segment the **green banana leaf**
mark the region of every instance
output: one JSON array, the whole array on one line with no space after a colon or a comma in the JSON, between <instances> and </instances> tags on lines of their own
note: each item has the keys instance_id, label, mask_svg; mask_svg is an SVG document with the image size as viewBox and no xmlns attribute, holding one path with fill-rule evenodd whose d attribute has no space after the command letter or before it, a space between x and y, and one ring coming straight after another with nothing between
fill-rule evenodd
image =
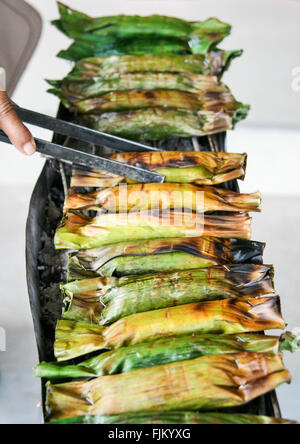
<instances>
[{"instance_id":1,"label":"green banana leaf","mask_svg":"<svg viewBox=\"0 0 300 444\"><path fill-rule=\"evenodd\" d=\"M75 281L60 287L64 296L64 310L63 315L64 319L106 325L133 314L196 302L243 297L250 298L275 294L273 279L274 270L272 266L241 264L197 270L190 270L173 273L164 273L136 276L128 276L120 278L100 278Z\"/></svg>"},{"instance_id":2,"label":"green banana leaf","mask_svg":"<svg viewBox=\"0 0 300 444\"><path fill-rule=\"evenodd\" d=\"M217 50L206 54L190 55L152 55L134 56L132 55L120 56L97 57L78 60L73 69L65 78L65 82L70 82L91 80L95 78L108 80L117 75L117 79L121 75L136 73L177 73L189 75L211 75L220 77L230 66L232 61L243 54L243 50L231 50L227 51ZM52 86L61 86L61 83L54 82Z\"/></svg>"},{"instance_id":3,"label":"green banana leaf","mask_svg":"<svg viewBox=\"0 0 300 444\"><path fill-rule=\"evenodd\" d=\"M249 263L262 264L265 244L260 242L236 239L224 239L199 237L201 238L160 239L147 241L124 242L117 244L108 245L98 249L84 250L69 255L69 281L84 279L88 277L95 278L99 276L109 277L113 275L119 277L129 275L179 271L204 268L231 263Z\"/></svg>"},{"instance_id":4,"label":"green banana leaf","mask_svg":"<svg viewBox=\"0 0 300 444\"><path fill-rule=\"evenodd\" d=\"M287 332L283 334L281 338L281 343L280 347L281 351L290 351L288 352L294 353L298 351L300 347L300 341L299 337L290 332Z\"/></svg>"},{"instance_id":5,"label":"green banana leaf","mask_svg":"<svg viewBox=\"0 0 300 444\"><path fill-rule=\"evenodd\" d=\"M197 334L223 334L227 335L260 332L265 330L280 329L284 330L285 324L281 314L280 300L279 296L249 299L233 299L217 301L213 301L182 305L174 307L135 314L120 320L107 327L64 320L58 322L54 347L55 356L58 361L67 361L76 357L103 350L112 350L160 338Z\"/></svg>"},{"instance_id":6,"label":"green banana leaf","mask_svg":"<svg viewBox=\"0 0 300 444\"><path fill-rule=\"evenodd\" d=\"M147 17L123 15L106 17L93 18L74 10L59 2L60 20L56 20L52 23L60 30L76 41L69 50L63 52L59 55L72 60L83 58L81 53L86 52L86 57L109 55L160 53L186 53L205 54L231 33L231 26L215 18L210 18L201 22L190 22L180 19L156 15Z\"/></svg>"},{"instance_id":7,"label":"green banana leaf","mask_svg":"<svg viewBox=\"0 0 300 444\"><path fill-rule=\"evenodd\" d=\"M178 110L158 108L141 109L128 112L112 112L99 115L95 114L83 114L78 122L97 130L134 140L158 140L181 137L205 136L233 129L236 124L240 121L246 119L250 109L249 105L243 105L241 102L237 107L236 111L231 115L221 111L216 113L212 111L195 111L176 109Z\"/></svg>"},{"instance_id":8,"label":"green banana leaf","mask_svg":"<svg viewBox=\"0 0 300 444\"><path fill-rule=\"evenodd\" d=\"M290 346L295 341L295 337L291 333L288 342L284 336L280 337L269 336L250 334L242 334L229 336L217 335L192 335L158 339L143 343L134 345L103 353L87 360L82 361L76 365L65 363L48 363L44 362L38 365L35 369L35 376L41 378L58 381L66 379L87 378L91 378L128 372L144 368L161 365L198 358L204 356L245 352L267 353L276 354Z\"/></svg>"},{"instance_id":9,"label":"green banana leaf","mask_svg":"<svg viewBox=\"0 0 300 444\"><path fill-rule=\"evenodd\" d=\"M82 34L69 47L68 49L60 51L57 55L60 58L76 62L82 59L94 57L122 56L127 55L141 56L146 54L153 55L176 55L191 54L191 50L188 43L179 39L173 38L152 37L150 40L148 36L139 36L139 38L130 38L120 39L113 36L99 36L92 34Z\"/></svg>"},{"instance_id":10,"label":"green banana leaf","mask_svg":"<svg viewBox=\"0 0 300 444\"><path fill-rule=\"evenodd\" d=\"M251 219L247 213L226 213L226 215L201 215L194 213L172 211L164 212L154 210L150 212L108 214L99 215L94 218L86 216L77 212L68 212L57 231L55 238L55 245L57 249L65 249L76 250L98 248L103 246L126 241L145 240L165 238L209 236L227 238L251 239Z\"/></svg>"},{"instance_id":11,"label":"green banana leaf","mask_svg":"<svg viewBox=\"0 0 300 444\"><path fill-rule=\"evenodd\" d=\"M211 41L217 41L221 34L224 34L224 38L231 32L231 26L214 18L211 18L201 22L190 22L180 19L172 17L156 15L150 16L119 15L94 18L75 10L57 1L60 15L60 19L53 22L58 28L69 36L74 38L83 33L93 33L99 36L115 35L124 38L130 36L148 35L150 36L157 35L171 37L179 37L186 38L187 35L198 35Z\"/></svg>"},{"instance_id":12,"label":"green banana leaf","mask_svg":"<svg viewBox=\"0 0 300 444\"><path fill-rule=\"evenodd\" d=\"M280 355L275 355L258 353L242 353L207 356L191 360L137 370L127 373L109 376L105 376L87 381L73 382L55 385L47 382L47 393L46 410L50 421L86 416L116 415L126 413L172 411L207 411L243 405L260 396L291 380L291 376L285 368Z\"/></svg>"},{"instance_id":13,"label":"green banana leaf","mask_svg":"<svg viewBox=\"0 0 300 444\"><path fill-rule=\"evenodd\" d=\"M217 77L194 74L172 73L157 73L150 72L146 73L138 73L120 74L109 77L100 77L79 81L71 81L67 78L61 81L47 81L54 88L47 91L66 101L70 107L75 109L78 107L77 103L86 99L101 97L109 97L108 93L115 92L138 91L177 91L193 93L201 95L205 92L206 95L214 93L224 96L226 90L223 85L217 83ZM126 95L111 95L111 97L119 100ZM147 105L150 101L144 93L145 104ZM205 106L208 106L209 98L204 97L205 102ZM134 98L132 94L127 98ZM90 102L86 101L86 106Z\"/></svg>"}]
</instances>

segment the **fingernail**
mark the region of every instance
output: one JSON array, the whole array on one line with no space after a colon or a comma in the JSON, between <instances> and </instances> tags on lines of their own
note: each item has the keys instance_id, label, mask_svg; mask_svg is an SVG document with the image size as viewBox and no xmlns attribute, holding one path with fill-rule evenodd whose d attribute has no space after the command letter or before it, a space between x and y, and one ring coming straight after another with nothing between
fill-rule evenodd
<instances>
[{"instance_id":1,"label":"fingernail","mask_svg":"<svg viewBox=\"0 0 300 444\"><path fill-rule=\"evenodd\" d=\"M23 147L24 153L29 156L34 154L36 150L36 147L34 142L30 142L26 143Z\"/></svg>"}]
</instances>

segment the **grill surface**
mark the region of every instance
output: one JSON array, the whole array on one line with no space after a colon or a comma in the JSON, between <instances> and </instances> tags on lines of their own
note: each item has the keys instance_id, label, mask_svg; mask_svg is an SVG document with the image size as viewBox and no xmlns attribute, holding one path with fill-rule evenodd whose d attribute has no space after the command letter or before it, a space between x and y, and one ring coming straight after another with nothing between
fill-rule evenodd
<instances>
[{"instance_id":1,"label":"grill surface","mask_svg":"<svg viewBox=\"0 0 300 444\"><path fill-rule=\"evenodd\" d=\"M57 162L47 160L32 195L29 212L26 235L27 278L29 295L40 361L54 361L53 344L56 320L60 317L62 305L59 283L66 281L67 269L67 253L55 250L53 241L54 233L61 219L64 199L64 186L61 167ZM174 149L174 146L183 146L185 150L192 150L196 148L202 151L225 151L226 134L222 133L214 136L193 139L178 139L161 142L157 145L163 149ZM276 394L274 392L259 398L247 405L230 411L272 416L280 418L281 414ZM74 146L74 142L59 135L54 135L54 142ZM72 116L62 105L59 110L58 117L67 120L71 120ZM239 190L236 180L223 185L227 188L235 191ZM43 402L45 399L45 381L42 381L42 392ZM65 168L67 182L70 174L70 168ZM88 147L89 150L97 151L98 147Z\"/></svg>"}]
</instances>

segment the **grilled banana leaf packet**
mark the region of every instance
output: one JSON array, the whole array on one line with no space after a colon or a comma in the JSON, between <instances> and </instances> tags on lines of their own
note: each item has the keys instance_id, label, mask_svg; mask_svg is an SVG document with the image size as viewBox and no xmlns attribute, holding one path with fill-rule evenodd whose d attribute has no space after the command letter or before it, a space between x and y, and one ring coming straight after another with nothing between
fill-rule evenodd
<instances>
[{"instance_id":1,"label":"grilled banana leaf packet","mask_svg":"<svg viewBox=\"0 0 300 444\"><path fill-rule=\"evenodd\" d=\"M157 172L164 175L166 183L179 183L201 185L218 185L234 179L244 180L246 172L247 154L200 152L161 151L159 152L150 152L118 153L108 156L112 160L131 165L143 168L150 171ZM122 183L135 183L130 179L102 171L92 170L88 170L78 166L74 166L71 181L71 187L93 187L97 188L112 187Z\"/></svg>"},{"instance_id":2,"label":"grilled banana leaf packet","mask_svg":"<svg viewBox=\"0 0 300 444\"><path fill-rule=\"evenodd\" d=\"M233 128L237 122L245 118L249 110L249 106L236 101L228 89L211 76L204 79L197 76L214 72L218 74L227 69L231 60L236 56L240 55L240 51L221 52L216 48L217 44L230 34L231 26L213 18L197 23L192 23L176 18L157 16L145 17L127 16L102 17L94 19L59 3L61 19L53 22L59 29L75 40L68 50L59 52L60 57L82 63L62 82L52 81L52 92L60 97L63 103L73 111L89 114L78 121L98 130L137 140L159 140L165 138L199 136L213 134ZM86 79L81 83L74 80L82 68L87 70L91 65L98 68L98 80L94 75L87 80L85 74L79 73L79 77ZM133 64L131 57L141 58L134 72L128 72L129 66ZM112 77L111 69L119 69L116 76ZM156 68L160 57L160 71L150 71ZM202 55L202 59L189 59L194 55ZM105 68L110 70L110 74L105 76ZM92 62L80 60L93 58ZM164 85L168 85L169 90L164 90ZM104 70L99 71L99 64ZM100 119L99 113L103 113Z\"/></svg>"},{"instance_id":3,"label":"grilled banana leaf packet","mask_svg":"<svg viewBox=\"0 0 300 444\"><path fill-rule=\"evenodd\" d=\"M289 372L285 369L280 355L275 355L256 353L241 353L237 354L207 356L188 361L147 368L117 375L105 376L87 381L72 382L58 385L47 383L47 395L46 408L49 420L61 420L80 416L111 415L140 412L183 411L187 410L206 411L242 405L262 395L291 380Z\"/></svg>"},{"instance_id":4,"label":"grilled banana leaf packet","mask_svg":"<svg viewBox=\"0 0 300 444\"><path fill-rule=\"evenodd\" d=\"M143 17L141 16L130 16L122 15L93 18L69 7L58 1L58 6L60 15L60 19L53 22L60 30L66 33L69 37L76 38L82 34L87 33L92 33L98 36L114 35L123 38L144 35L149 35L151 38L156 35L171 37L178 37L184 40L188 37L199 36L214 43L220 38L221 34L224 39L231 31L231 26L216 19L210 19L200 22L190 22L176 18L156 15Z\"/></svg>"},{"instance_id":5,"label":"grilled banana leaf packet","mask_svg":"<svg viewBox=\"0 0 300 444\"><path fill-rule=\"evenodd\" d=\"M132 314L196 302L244 297L251 298L275 294L273 279L274 271L272 266L244 264L240 265L228 265L203 269L190 270L172 273L164 273L136 276L127 276L120 278L115 277L90 279L77 281L61 286L64 297L64 303L65 307L63 317L70 320L106 325Z\"/></svg>"},{"instance_id":6,"label":"grilled banana leaf packet","mask_svg":"<svg viewBox=\"0 0 300 444\"><path fill-rule=\"evenodd\" d=\"M62 81L47 81L53 88L48 91L58 96L70 109L86 111L84 109L97 108L107 98L120 100L126 96L125 91L131 91L128 95L129 100L135 100L136 105L145 97L143 104L145 107L151 103L156 103L164 98L169 98L170 102L176 98L190 98L191 106L193 103L193 95L179 95L168 93L161 94L157 92L153 94L138 94L137 91L177 91L195 94L195 99L199 100L197 106L201 106L201 102L206 109L214 108L219 104L225 104L233 100L227 87L223 84L218 82L217 77L197 74L146 72L147 73L134 73L115 75L108 78L102 77L79 81L72 81L65 79ZM130 106L135 106L133 102ZM117 94L108 94L113 92ZM100 97L99 101L95 100Z\"/></svg>"},{"instance_id":7,"label":"grilled banana leaf packet","mask_svg":"<svg viewBox=\"0 0 300 444\"><path fill-rule=\"evenodd\" d=\"M121 56L95 57L79 60L75 65L73 69L63 81L49 81L52 86L61 88L74 82L91 81L98 79L108 80L115 76L118 80L124 75L130 74L153 73L171 73L176 74L216 76L220 77L229 68L232 61L243 54L243 50L232 50L228 51L216 50L206 54L188 55L149 55L135 56L131 55Z\"/></svg>"},{"instance_id":8,"label":"grilled banana leaf packet","mask_svg":"<svg viewBox=\"0 0 300 444\"><path fill-rule=\"evenodd\" d=\"M100 36L90 33L86 33L75 39L74 43L69 46L71 47L61 51L56 55L60 58L74 62L82 59L94 57L106 57L116 55L120 56L129 55L139 56L146 55L176 55L193 54L188 42L178 38L154 36L150 38L144 35L140 35L138 39L132 37L121 39L115 36ZM200 52L194 52L196 55ZM199 53L203 54L208 51Z\"/></svg>"},{"instance_id":9,"label":"grilled banana leaf packet","mask_svg":"<svg viewBox=\"0 0 300 444\"><path fill-rule=\"evenodd\" d=\"M57 361L67 361L76 357L103 350L114 350L126 346L133 345L159 338L197 334L222 334L229 335L260 332L266 330L278 329L285 330L285 323L282 317L279 296L243 299L233 299L187 304L174 307L135 314L122 319L106 327L98 325L65 320L59 321L57 325L54 352Z\"/></svg>"},{"instance_id":10,"label":"grilled banana leaf packet","mask_svg":"<svg viewBox=\"0 0 300 444\"><path fill-rule=\"evenodd\" d=\"M179 424L228 425L294 425L298 424L297 422L279 418L275 418L263 416L259 416L248 414L209 413L187 412L174 412L144 413L139 413L126 414L107 416L87 416L55 421L47 423L51 425L70 424L101 424L99 425L109 424Z\"/></svg>"},{"instance_id":11,"label":"grilled banana leaf packet","mask_svg":"<svg viewBox=\"0 0 300 444\"><path fill-rule=\"evenodd\" d=\"M237 239L200 238L161 239L146 241L123 242L106 246L96 249L79 251L69 255L69 281L91 278L115 276L119 277L129 275L180 271L212 267L229 263L234 264L262 264L265 244L260 242Z\"/></svg>"},{"instance_id":12,"label":"grilled banana leaf packet","mask_svg":"<svg viewBox=\"0 0 300 444\"><path fill-rule=\"evenodd\" d=\"M80 12L73 10L59 2L60 19L52 22L57 28L75 40L68 50L60 52L58 56L75 61L87 57L132 54L136 55L151 54L186 54L190 53L199 54L206 54L231 33L231 26L215 18L210 18L201 22L188 22L181 19L156 15L146 17L121 15L117 16L93 18Z\"/></svg>"},{"instance_id":13,"label":"grilled banana leaf packet","mask_svg":"<svg viewBox=\"0 0 300 444\"><path fill-rule=\"evenodd\" d=\"M57 249L81 250L97 248L107 245L128 241L145 240L164 238L197 237L207 237L251 239L251 218L248 213L240 213L212 214L206 215L185 211L169 211L151 210L153 211L110 214L101 214L95 217L90 217L78 212L68 212L57 231L55 237L55 245Z\"/></svg>"},{"instance_id":14,"label":"grilled banana leaf packet","mask_svg":"<svg viewBox=\"0 0 300 444\"><path fill-rule=\"evenodd\" d=\"M185 77L173 74L139 74L141 75L122 76L122 80L114 79L115 86L109 88L108 92L95 91L89 89L84 85L87 97L78 94L78 93L59 90L51 91L60 98L63 104L73 112L85 114L97 114L117 112L126 112L151 108L160 108L174 110L180 109L195 112L207 111L216 113L223 112L234 118L244 109L244 105L237 101L232 94L227 86L218 82L216 78L212 77L199 78L192 80ZM77 83L74 87L78 87Z\"/></svg>"},{"instance_id":15,"label":"grilled banana leaf packet","mask_svg":"<svg viewBox=\"0 0 300 444\"><path fill-rule=\"evenodd\" d=\"M190 360L205 356L249 352L271 354L275 355L284 350L295 352L300 347L300 343L295 336L290 333L285 333L280 337L251 334L244 334L227 336L219 335L189 335L156 339L146 342L121 348L103 353L89 359L83 360L76 364L69 362L58 362L48 363L44 362L38 365L35 370L35 376L49 380L56 381L71 379L91 378L128 372L144 368L168 364L175 362Z\"/></svg>"},{"instance_id":16,"label":"grilled banana leaf packet","mask_svg":"<svg viewBox=\"0 0 300 444\"><path fill-rule=\"evenodd\" d=\"M200 213L215 212L219 211L224 212L261 212L261 193L257 192L249 194L241 194L219 188L204 186L202 187L189 184L148 183L150 184L143 184L121 185L92 192L85 194L77 193L74 189L70 189L65 202L65 212L72 210L91 210L114 213L124 213L155 210L188 210Z\"/></svg>"},{"instance_id":17,"label":"grilled banana leaf packet","mask_svg":"<svg viewBox=\"0 0 300 444\"><path fill-rule=\"evenodd\" d=\"M197 111L193 111L186 109L166 109L159 107L129 111L119 112L108 112L100 115L96 114L83 114L78 118L78 122L99 131L106 132L126 138L134 140L141 140L145 141L150 140L156 141L164 139L174 138L199 137L211 135L233 129L237 123L246 118L250 110L250 106L239 103L235 111L230 114L223 111L214 112L205 110Z\"/></svg>"}]
</instances>

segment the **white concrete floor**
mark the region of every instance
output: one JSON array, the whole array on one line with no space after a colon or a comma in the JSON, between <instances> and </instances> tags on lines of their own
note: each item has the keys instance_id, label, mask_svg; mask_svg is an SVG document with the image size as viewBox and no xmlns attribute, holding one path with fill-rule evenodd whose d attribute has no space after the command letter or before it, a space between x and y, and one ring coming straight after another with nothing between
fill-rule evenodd
<instances>
[{"instance_id":1,"label":"white concrete floor","mask_svg":"<svg viewBox=\"0 0 300 444\"><path fill-rule=\"evenodd\" d=\"M36 407L40 401L40 382L33 377L33 368L37 361L37 354L26 284L25 265L25 227L30 196L32 191L31 185L21 187L17 186L8 189L3 187L0 199L2 211L0 240L1 244L0 267L0 326L6 330L6 352L0 352L0 424L35 424L41 422L41 408Z\"/></svg>"},{"instance_id":2,"label":"white concrete floor","mask_svg":"<svg viewBox=\"0 0 300 444\"><path fill-rule=\"evenodd\" d=\"M24 239L24 229L31 187L25 185L20 192L20 187L11 188L6 192L1 192L0 203L2 211L0 237L1 248L0 265L0 280L1 284L0 301L0 326L5 328L7 336L7 352L0 352L0 424L36 424L41 422L41 409L38 405L40 401L40 383L33 377L32 369L37 362L37 356L25 280ZM255 217L253 238L268 242L265 258L265 263L274 263L276 267L276 281L278 292L282 295L283 309L284 313L291 329L295 328L300 326L300 321L298 299L300 284L299 266L300 254L297 240L300 220L300 202L298 197L283 197L269 196L264 198L264 206L263 213ZM293 384L284 386L278 391L283 414L287 418L300 420L300 353L296 355L286 355L285 361L293 376Z\"/></svg>"}]
</instances>

